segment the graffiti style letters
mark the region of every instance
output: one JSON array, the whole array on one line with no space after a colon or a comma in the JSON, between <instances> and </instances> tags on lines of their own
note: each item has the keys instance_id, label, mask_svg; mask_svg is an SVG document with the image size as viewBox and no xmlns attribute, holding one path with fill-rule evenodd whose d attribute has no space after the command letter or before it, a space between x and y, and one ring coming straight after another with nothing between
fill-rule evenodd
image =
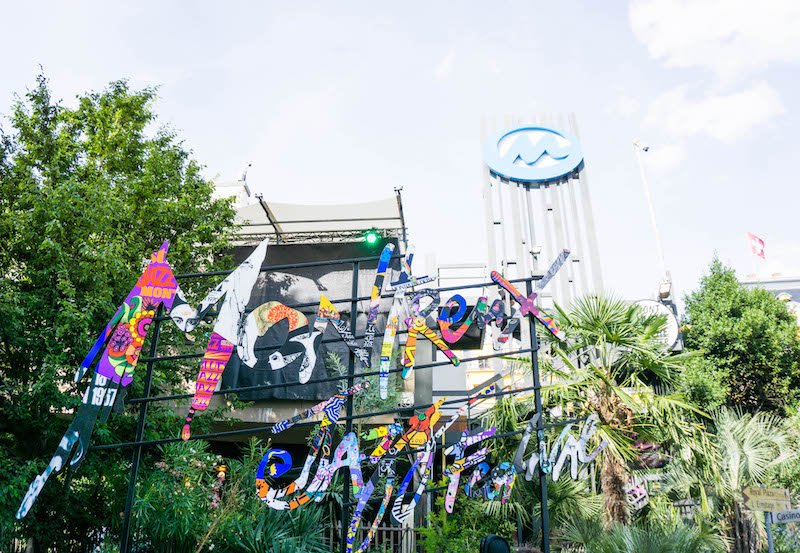
<instances>
[{"instance_id":1,"label":"graffiti style letters","mask_svg":"<svg viewBox=\"0 0 800 553\"><path fill-rule=\"evenodd\" d=\"M482 462L472 474L468 483L464 486L466 496L474 498L482 498L491 501L499 498L501 503L505 503L510 497L516 478L516 469L510 462L502 462L491 470L488 463Z\"/></svg>"},{"instance_id":2,"label":"graffiti style letters","mask_svg":"<svg viewBox=\"0 0 800 553\"><path fill-rule=\"evenodd\" d=\"M424 317L419 316L406 319L406 324L408 328L408 334L403 359L403 365L402 378L408 378L410 371L414 369L415 362L416 344L418 335L420 334L432 342L438 349L442 351L454 366L458 366L460 362L456 355L451 351L447 345L436 333L428 327Z\"/></svg>"},{"instance_id":3,"label":"graffiti style letters","mask_svg":"<svg viewBox=\"0 0 800 553\"><path fill-rule=\"evenodd\" d=\"M285 430L300 421L320 412L324 413L319 430L312 442L301 473L297 479L282 488L272 488L265 479L266 474L277 478L285 473L288 469L282 471L276 468L273 474L270 459L279 455L272 450L266 453L259 466L256 476L256 489L259 498L270 507L279 510L293 510L311 500L311 493L324 491L322 485L326 480L330 454L331 439L331 427L336 424L347 396L369 387L368 381L363 381L294 417L280 422L273 426L271 430L275 433ZM309 493L303 493L288 501L280 500L285 496L301 491L307 486L311 470L321 450L322 454L314 481L320 483L315 485L313 491L309 486ZM347 452L347 463L353 476L353 463L358 464L360 457L357 450L353 452L350 443L340 451L337 447L338 463L342 463L342 456ZM281 453L278 458L285 464L288 457L289 468L291 464L291 455L279 449ZM360 466L358 472L358 481L360 482ZM336 469L330 471L331 476Z\"/></svg>"},{"instance_id":4,"label":"graffiti style letters","mask_svg":"<svg viewBox=\"0 0 800 553\"><path fill-rule=\"evenodd\" d=\"M186 332L190 332L214 305L222 301L208 346L202 361L196 384L196 392L181 433L182 440L188 440L191 434L190 427L194 414L198 411L205 410L225 368L235 345L242 345L248 352L250 347L247 341L256 337L248 337L244 332L243 318L246 307L266 255L268 240L265 239L242 264L229 275L200 302L200 306L189 316L182 314L179 327ZM182 304L186 303L181 296ZM173 322L178 323L173 317Z\"/></svg>"},{"instance_id":5,"label":"graffiti style letters","mask_svg":"<svg viewBox=\"0 0 800 553\"><path fill-rule=\"evenodd\" d=\"M344 404L346 397L354 394L369 387L368 381L363 381L319 403L300 414L277 423L270 429L271 433L276 434L281 432L291 427L295 424L314 415L324 411L329 419L333 421L338 420L341 408Z\"/></svg>"},{"instance_id":6,"label":"graffiti style letters","mask_svg":"<svg viewBox=\"0 0 800 553\"><path fill-rule=\"evenodd\" d=\"M531 436L536 430L539 415L538 413L528 422L515 456L514 465L517 472L525 475L525 480L532 480L537 465L541 464L543 471L547 473L552 472L552 477L554 481L558 480L567 458L570 458L570 474L573 479L578 479L578 463L588 463L595 459L600 452L607 447L608 442L602 441L592 453L587 453L586 448L591 437L595 432L598 421L597 415L591 414L583 425L579 439L569 434L573 424L568 424L562 431L559 437L553 445L548 458L545 444L541 440L539 451L532 454L528 460L524 462L525 451Z\"/></svg>"},{"instance_id":7,"label":"graffiti style letters","mask_svg":"<svg viewBox=\"0 0 800 553\"><path fill-rule=\"evenodd\" d=\"M455 456L455 460L444 469L444 475L449 479L445 500L445 508L447 512L452 513L461 474L463 471L476 465L484 460L488 452L488 448L484 447L466 457L466 452L467 448L480 442L492 436L496 433L496 428L492 426L489 430L481 431L474 435L469 435L468 431L463 432L459 442L445 449L445 455L449 456L451 455Z\"/></svg>"},{"instance_id":8,"label":"graffiti style letters","mask_svg":"<svg viewBox=\"0 0 800 553\"><path fill-rule=\"evenodd\" d=\"M466 301L461 295L457 294L449 299L444 308L437 321L439 327L444 340L453 345L462 338L472 324L476 324L479 328L483 328L486 314L488 309L487 298L482 296L478 300L477 304L463 323L454 331L450 329L450 325L461 319L466 309ZM450 314L453 307L458 307L459 311L454 315Z\"/></svg>"},{"instance_id":9,"label":"graffiti style letters","mask_svg":"<svg viewBox=\"0 0 800 553\"><path fill-rule=\"evenodd\" d=\"M70 463L73 470L78 468L89 446L91 435L98 417L102 421L107 419L115 403L121 402L125 387L131 382L141 349L153 318L160 305L169 313L176 295L177 283L166 258L169 244L165 241L159 250L153 253L149 263L135 285L98 338L76 372L75 381L79 382L102 350L92 381L82 396L82 402L72 422L62 438L56 452L44 472L37 476L31 484L16 515L18 519L25 517L34 503L50 475L62 471L74 450Z\"/></svg>"},{"instance_id":10,"label":"graffiti style letters","mask_svg":"<svg viewBox=\"0 0 800 553\"><path fill-rule=\"evenodd\" d=\"M430 464L432 461L436 445L434 440L428 440L425 444L424 450L418 453L412 465L401 484L391 511L392 519L398 524L402 524L413 512L415 506L423 494L428 482L430 478ZM405 497L406 491L413 478L416 471L421 475L420 481L410 501L405 502Z\"/></svg>"},{"instance_id":11,"label":"graffiti style letters","mask_svg":"<svg viewBox=\"0 0 800 553\"><path fill-rule=\"evenodd\" d=\"M405 298L406 291L419 284L430 282L434 278L427 276L416 278L412 274L411 266L414 256L413 252L414 248L410 246L405 257L401 261L401 273L397 281L391 282L391 287L395 292L393 302L387 320L381 352L379 375L379 391L381 399L387 399L388 392L389 371L391 367L391 359L394 349L395 339L400 320L404 320L407 313Z\"/></svg>"},{"instance_id":12,"label":"graffiti style letters","mask_svg":"<svg viewBox=\"0 0 800 553\"><path fill-rule=\"evenodd\" d=\"M394 250L394 244L386 244L380 256L375 280L371 292L371 298L363 346L359 346L354 335L350 330L347 323L341 320L339 312L325 296L321 296L315 328L322 333L329 322L333 325L348 347L352 351L365 367L371 367L371 356L376 330L376 322L385 275ZM351 313L351 318L356 317L356 313Z\"/></svg>"},{"instance_id":13,"label":"graffiti style letters","mask_svg":"<svg viewBox=\"0 0 800 553\"><path fill-rule=\"evenodd\" d=\"M551 266L543 277L537 284L533 292L527 297L523 296L516 288L515 286L496 271L492 271L491 278L497 285L505 289L517 302L520 306L520 313L523 315L530 315L541 322L556 338L563 341L565 338L562 331L558 327L553 319L536 307L534 303L538 294L551 279L560 268L569 256L569 250L563 250Z\"/></svg>"},{"instance_id":14,"label":"graffiti style letters","mask_svg":"<svg viewBox=\"0 0 800 553\"><path fill-rule=\"evenodd\" d=\"M356 552L363 553L368 549L377 528L383 518L385 511L394 490L394 479L396 475L394 468L394 459L381 460L379 467L374 472L371 478L365 485L358 496L358 503L354 511L347 535L347 553L352 552L355 538L363 511L376 486L378 479L382 477L386 477L384 494L370 529Z\"/></svg>"}]
</instances>

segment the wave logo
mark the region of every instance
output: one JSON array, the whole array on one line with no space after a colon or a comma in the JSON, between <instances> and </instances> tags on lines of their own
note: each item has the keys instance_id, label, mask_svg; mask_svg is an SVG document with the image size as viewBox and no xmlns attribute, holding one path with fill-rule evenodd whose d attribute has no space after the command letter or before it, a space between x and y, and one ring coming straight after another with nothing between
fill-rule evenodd
<instances>
[{"instance_id":1,"label":"wave logo","mask_svg":"<svg viewBox=\"0 0 800 553\"><path fill-rule=\"evenodd\" d=\"M568 174L580 166L583 160L583 154L577 139L571 134L543 127L532 126L503 131L494 135L486 142L484 154L486 163L490 170L499 175L515 181L528 182L543 182L553 180Z\"/></svg>"}]
</instances>

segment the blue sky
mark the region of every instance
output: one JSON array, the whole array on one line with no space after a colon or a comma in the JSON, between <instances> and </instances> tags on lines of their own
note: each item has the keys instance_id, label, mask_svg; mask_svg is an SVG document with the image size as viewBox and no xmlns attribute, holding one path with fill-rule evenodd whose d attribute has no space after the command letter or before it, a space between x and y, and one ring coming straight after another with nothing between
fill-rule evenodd
<instances>
[{"instance_id":1,"label":"blue sky","mask_svg":"<svg viewBox=\"0 0 800 553\"><path fill-rule=\"evenodd\" d=\"M138 2L129 6L82 2L53 4L46 10L28 3L6 4L0 29L7 49L0 78L0 111L7 113L14 94L32 85L41 64L57 96L69 105L80 92L101 88L110 80L127 77L134 86L159 85L161 121L175 128L207 169L207 175L233 179L246 162L253 162L247 181L270 200L304 203L345 202L389 196L395 186L403 186L409 226L419 253L434 252L441 263L483 260L480 117L543 112L576 112L594 204L605 286L630 299L650 296L661 274L631 141L639 137L652 147L646 158L667 262L679 291L692 290L715 252L744 275L755 267L743 236L749 230L765 239L768 260L759 270L800 274L800 242L797 238L798 191L793 162L797 152L800 40L800 2L771 0L754 4L738 0L644 0L630 2L408 2L379 6L373 2L303 3Z\"/></svg>"}]
</instances>

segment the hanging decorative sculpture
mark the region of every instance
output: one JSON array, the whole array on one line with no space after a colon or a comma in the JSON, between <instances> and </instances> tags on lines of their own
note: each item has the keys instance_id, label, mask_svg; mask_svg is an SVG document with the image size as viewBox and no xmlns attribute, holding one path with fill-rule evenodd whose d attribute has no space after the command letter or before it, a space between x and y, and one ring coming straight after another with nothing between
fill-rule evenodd
<instances>
[{"instance_id":1,"label":"hanging decorative sculpture","mask_svg":"<svg viewBox=\"0 0 800 553\"><path fill-rule=\"evenodd\" d=\"M188 440L191 434L190 427L194 414L207 408L235 346L240 345L249 352L249 340L255 340L255 336L248 336L244 331L244 314L266 254L268 243L266 238L256 248L247 259L210 292L191 316L181 315L180 322L173 318L173 322L185 332L191 332L208 313L210 309L221 301L214 326L197 377L195 394L181 433L182 440ZM179 292L179 298L182 304L187 303Z\"/></svg>"},{"instance_id":2,"label":"hanging decorative sculpture","mask_svg":"<svg viewBox=\"0 0 800 553\"><path fill-rule=\"evenodd\" d=\"M332 324L344 341L348 348L352 351L365 367L371 367L371 356L376 330L376 322L379 309L383 283L394 249L394 244L389 243L385 246L379 259L375 280L371 292L370 308L368 313L367 326L363 346L359 345L354 335L348 327L347 323L341 320L339 312L326 296L321 295L319 308L315 326L318 331L323 332L328 323ZM351 313L352 318L356 317L356 313Z\"/></svg>"},{"instance_id":3,"label":"hanging decorative sculpture","mask_svg":"<svg viewBox=\"0 0 800 553\"><path fill-rule=\"evenodd\" d=\"M531 437L535 432L540 415L537 413L531 418L526 427L515 455L514 465L518 474L525 474L525 479L529 481L533 478L536 467L540 465L543 472L552 474L553 481L557 481L568 457L570 461L570 474L573 479L578 479L578 463L587 464L594 460L601 451L607 447L608 442L604 440L589 454L586 450L587 446L596 429L599 419L596 414L590 415L584 423L579 438L575 438L569 433L573 426L571 423L565 426L560 435L552 447L548 458L544 441L540 441L539 451L531 454L527 461L523 459Z\"/></svg>"},{"instance_id":4,"label":"hanging decorative sculpture","mask_svg":"<svg viewBox=\"0 0 800 553\"><path fill-rule=\"evenodd\" d=\"M199 369L194 398L180 436L189 440L193 414L207 408L234 349L245 364L253 368L258 360L254 342L280 321L288 321L288 341L301 344L304 351L292 353L273 351L268 359L271 370L279 370L299 360L299 383L309 382L317 357L317 350L327 323L331 323L363 365L369 368L384 280L395 247L391 243L382 250L371 292L364 340L360 346L333 304L323 295L313 324L302 312L271 300L245 313L268 248L265 239L237 269L211 290L195 309L187 303L166 260L167 242L154 254L143 274L97 340L75 374L76 383L87 372L100 354L93 377L83 396L81 406L46 470L32 482L16 515L19 519L26 515L50 475L62 470L74 450L71 465L77 469L85 453L96 419L105 420L114 406L122 404L126 385L130 383L151 321L161 306L182 331L190 332L218 306L217 317ZM261 460L255 477L258 497L271 508L290 511L313 500L320 501L338 469L348 469L352 491L358 501L347 535L347 550L352 551L361 516L379 480L385 481L384 496L365 539L356 550L360 553L367 549L396 489L391 517L399 524L408 518L428 486L437 442L471 404L497 389L492 385L468 400L440 429L433 431L441 416L444 397L410 419L406 428L396 422L361 434L362 440L380 440L369 456L369 462L377 467L365 485L361 469L362 457L355 432L347 433L331 453L332 431L349 396L369 387L365 380L270 428L273 434L284 431L300 421L322 413L322 419L299 476L286 486L272 486L266 479L279 478L292 468L292 458L287 450L271 448ZM409 332L403 355L403 379L414 369L416 342L420 334L431 341L456 366L460 362L445 342L456 343L473 324L481 328L495 323L501 331L494 341L495 350L507 343L526 314L536 318L561 340L563 335L552 319L534 305L538 294L568 258L569 252L563 251L527 298L499 273L492 272L492 279L520 305L507 316L504 295L490 304L484 296L455 330L450 327L465 316L468 304L458 293L449 299L437 320L441 337L427 325L426 318L440 306L439 291L425 288L406 300L407 291L434 279L428 276L415 278L411 271L413 247L401 262L401 275L392 285L395 292L384 335L379 376L381 398L387 397L390 366L399 320L404 320ZM571 423L564 428L548 454L544 445L525 462L525 450L538 420L538 414L528 423L513 463L503 462L493 469L485 462L487 447L482 447L468 454L468 449L495 435L496 428L463 434L458 442L445 449L445 455L455 458L442 469L448 480L445 508L452 511L462 473L474 468L463 488L469 496L507 501L518 472L530 480L537 465L557 481L569 458L571 477L578 478L578 463L590 463L608 444L603 441L591 454L585 450L598 422L594 414L585 423L578 439L571 435ZM407 449L412 452L412 466L395 488L396 457ZM421 477L412 493L410 489L415 473Z\"/></svg>"},{"instance_id":5,"label":"hanging decorative sculpture","mask_svg":"<svg viewBox=\"0 0 800 553\"><path fill-rule=\"evenodd\" d=\"M557 338L563 341L565 338L563 332L559 329L554 320L541 310L535 306L535 301L539 292L542 290L560 268L569 256L569 250L563 250L548 270L546 274L538 281L534 290L527 298L519 292L513 284L496 271L492 271L491 278L494 282L509 292L512 298L516 300L520 307L520 311L521 315L531 315L540 322Z\"/></svg>"},{"instance_id":6,"label":"hanging decorative sculpture","mask_svg":"<svg viewBox=\"0 0 800 553\"><path fill-rule=\"evenodd\" d=\"M177 283L166 257L169 244L165 241L160 249L153 253L149 263L131 291L98 338L76 372L75 382L79 381L87 372L102 350L92 381L83 394L81 403L73 420L60 442L57 450L44 472L37 476L30 485L16 514L18 520L26 516L50 475L62 471L68 460L73 470L78 468L88 449L94 426L98 418L102 422L106 420L115 404L121 407L124 397L125 387L132 381L135 368L151 322L160 306L169 313L177 292Z\"/></svg>"},{"instance_id":7,"label":"hanging decorative sculpture","mask_svg":"<svg viewBox=\"0 0 800 553\"><path fill-rule=\"evenodd\" d=\"M391 368L391 359L393 354L396 334L401 320L405 321L408 310L405 299L406 292L414 287L434 280L431 276L414 277L411 267L414 257L414 246L411 245L401 262L401 273L397 281L391 282L391 289L395 291L393 302L387 320L381 352L379 382L379 391L381 399L386 399L388 395L389 372Z\"/></svg>"},{"instance_id":8,"label":"hanging decorative sculpture","mask_svg":"<svg viewBox=\"0 0 800 553\"><path fill-rule=\"evenodd\" d=\"M331 428L337 421L341 412L341 408L347 397L369 387L368 381L364 381L315 406L301 414L272 426L272 432L276 433L285 430L300 421L320 412L324 413L320 427L311 444L310 450L300 475L291 483L281 488L273 488L266 481L265 474L277 479L291 468L291 456L285 451L278 457L268 451L260 462L256 475L256 487L259 498L270 507L279 510L294 510L312 499L313 492L323 492L322 486L336 470L325 469L329 462L331 439ZM352 451L352 445L355 441L355 435L348 439L348 445L340 452L338 468L343 463L342 458L347 453L347 463L355 480L354 487L360 487L360 466L356 474L353 464L358 464L361 455ZM289 501L281 500L286 496L305 489L312 471L311 470L321 450L322 452L315 480L320 482L308 493L304 492ZM274 457L281 461L281 465L271 462Z\"/></svg>"}]
</instances>

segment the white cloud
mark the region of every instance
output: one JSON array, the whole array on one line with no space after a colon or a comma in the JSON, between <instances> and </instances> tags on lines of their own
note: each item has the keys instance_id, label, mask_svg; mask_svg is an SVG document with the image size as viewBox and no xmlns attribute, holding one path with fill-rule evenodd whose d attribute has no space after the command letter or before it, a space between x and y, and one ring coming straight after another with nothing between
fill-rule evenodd
<instances>
[{"instance_id":1,"label":"white cloud","mask_svg":"<svg viewBox=\"0 0 800 553\"><path fill-rule=\"evenodd\" d=\"M630 24L636 36L646 47L653 58L661 60L669 67L710 69L722 78L732 78L765 68L774 62L800 62L800 3L796 0L762 0L755 2L748 0L632 0L629 11Z\"/></svg>"},{"instance_id":2,"label":"white cloud","mask_svg":"<svg viewBox=\"0 0 800 553\"><path fill-rule=\"evenodd\" d=\"M745 136L748 132L766 124L786 111L777 91L761 80L738 92L727 94L708 93L700 97L690 97L690 87L686 85L677 86L656 98L649 107L645 120L646 125L664 130L675 137L686 137L705 134L727 143L732 143Z\"/></svg>"},{"instance_id":3,"label":"white cloud","mask_svg":"<svg viewBox=\"0 0 800 553\"><path fill-rule=\"evenodd\" d=\"M445 80L452 74L456 55L455 49L451 48L436 67L435 76L437 80Z\"/></svg>"},{"instance_id":4,"label":"white cloud","mask_svg":"<svg viewBox=\"0 0 800 553\"><path fill-rule=\"evenodd\" d=\"M683 145L675 144L667 144L659 146L651 146L646 155L648 171L649 170L657 174L663 174L668 173L683 163L687 156L686 149Z\"/></svg>"}]
</instances>

